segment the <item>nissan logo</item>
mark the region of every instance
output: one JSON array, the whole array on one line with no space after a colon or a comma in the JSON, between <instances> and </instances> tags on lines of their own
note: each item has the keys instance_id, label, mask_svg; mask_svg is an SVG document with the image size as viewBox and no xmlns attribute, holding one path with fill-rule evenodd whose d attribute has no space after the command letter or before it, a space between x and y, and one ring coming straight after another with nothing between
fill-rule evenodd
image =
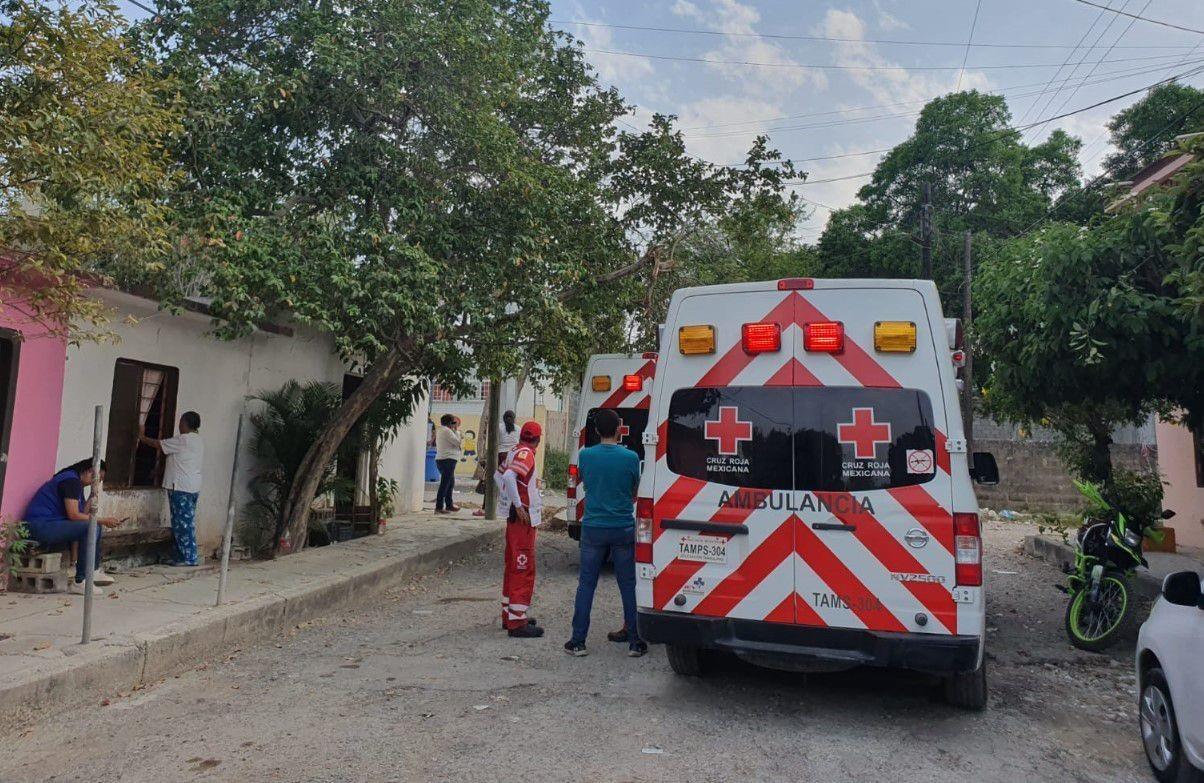
<instances>
[{"instance_id":1,"label":"nissan logo","mask_svg":"<svg viewBox=\"0 0 1204 783\"><path fill-rule=\"evenodd\" d=\"M925 547L928 543L930 538L929 534L924 530L920 528L911 528L904 534L904 539L909 547L917 549Z\"/></svg>"}]
</instances>

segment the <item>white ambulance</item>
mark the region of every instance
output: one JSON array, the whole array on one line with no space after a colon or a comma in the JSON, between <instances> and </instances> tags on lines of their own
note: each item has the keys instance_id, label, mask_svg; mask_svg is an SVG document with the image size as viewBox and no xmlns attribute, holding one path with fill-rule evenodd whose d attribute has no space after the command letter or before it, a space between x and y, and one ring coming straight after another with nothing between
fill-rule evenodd
<instances>
[{"instance_id":1,"label":"white ambulance","mask_svg":"<svg viewBox=\"0 0 1204 783\"><path fill-rule=\"evenodd\" d=\"M986 705L983 574L978 509L970 474L987 484L998 480L990 454L967 456L955 377L953 331L943 317L936 287L931 281L798 279L678 289L668 310L644 440L648 453L637 502L637 594L640 635L650 643L666 643L670 664L678 674L701 674L710 650L727 651L756 664L796 670L829 671L865 665L906 668L941 675L948 702L977 709Z\"/></svg>"},{"instance_id":2,"label":"white ambulance","mask_svg":"<svg viewBox=\"0 0 1204 783\"><path fill-rule=\"evenodd\" d=\"M568 506L566 512L569 534L575 540L580 540L581 521L584 510L584 495L586 488L578 485L577 460L579 449L597 444L599 439L593 423L598 410L606 408L615 410L622 422L619 432L620 443L635 452L643 464L644 456L643 435L647 424L652 379L655 374L657 353L636 354L597 354L590 357L583 380L576 424L577 439L570 455L567 491Z\"/></svg>"}]
</instances>

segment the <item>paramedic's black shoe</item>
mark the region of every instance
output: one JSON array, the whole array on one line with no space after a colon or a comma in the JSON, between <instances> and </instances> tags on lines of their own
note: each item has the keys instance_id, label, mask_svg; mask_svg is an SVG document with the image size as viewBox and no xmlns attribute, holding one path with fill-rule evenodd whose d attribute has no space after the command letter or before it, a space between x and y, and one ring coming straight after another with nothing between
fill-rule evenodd
<instances>
[{"instance_id":1,"label":"paramedic's black shoe","mask_svg":"<svg viewBox=\"0 0 1204 783\"><path fill-rule=\"evenodd\" d=\"M644 656L648 651L648 644L642 641L638 641L631 644L629 648L628 656L635 658Z\"/></svg>"},{"instance_id":2,"label":"paramedic's black shoe","mask_svg":"<svg viewBox=\"0 0 1204 783\"><path fill-rule=\"evenodd\" d=\"M627 643L629 640L629 636L627 628L625 627L617 631L608 632L607 637L608 641L616 643Z\"/></svg>"},{"instance_id":3,"label":"paramedic's black shoe","mask_svg":"<svg viewBox=\"0 0 1204 783\"><path fill-rule=\"evenodd\" d=\"M530 626L536 626L538 625L538 621L534 618L529 618L527 621L527 625Z\"/></svg>"},{"instance_id":4,"label":"paramedic's black shoe","mask_svg":"<svg viewBox=\"0 0 1204 783\"><path fill-rule=\"evenodd\" d=\"M528 624L508 631L509 636L515 638L538 638L544 636L544 629L537 626Z\"/></svg>"},{"instance_id":5,"label":"paramedic's black shoe","mask_svg":"<svg viewBox=\"0 0 1204 783\"><path fill-rule=\"evenodd\" d=\"M575 657L585 657L588 653L585 644L581 642L576 642L571 640L565 643L564 647L565 653Z\"/></svg>"}]
</instances>

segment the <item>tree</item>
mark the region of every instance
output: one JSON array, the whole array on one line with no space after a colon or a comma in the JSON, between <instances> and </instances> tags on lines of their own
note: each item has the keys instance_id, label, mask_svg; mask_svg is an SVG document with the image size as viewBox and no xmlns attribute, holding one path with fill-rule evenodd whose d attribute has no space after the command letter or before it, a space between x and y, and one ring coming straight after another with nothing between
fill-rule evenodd
<instances>
[{"instance_id":1,"label":"tree","mask_svg":"<svg viewBox=\"0 0 1204 783\"><path fill-rule=\"evenodd\" d=\"M99 284L132 283L161 268L169 237L162 196L169 183L167 142L178 129L179 109L171 96L171 88L129 46L122 36L124 23L112 4L0 0L0 307L14 308L52 333L73 339L99 334L107 317L101 302L81 296L86 288Z\"/></svg>"},{"instance_id":2,"label":"tree","mask_svg":"<svg viewBox=\"0 0 1204 783\"><path fill-rule=\"evenodd\" d=\"M511 377L528 368L535 376L564 378L598 340L622 342L635 278L657 254L636 253L615 203L637 204L643 190L632 173L639 166L616 151L615 119L628 110L615 91L599 87L578 43L549 27L547 3L504 0L365 0L352 7L305 0L166 0L140 33L144 44L185 88L191 110L175 157L188 176L173 200L185 238L176 245L176 264L212 298L221 336L242 335L257 321L278 310L332 334L342 355L364 368L363 380L322 430L297 471L285 512L292 532L302 532L322 470L356 422L384 392L407 396L426 378L461 389L469 377ZM685 193L694 190L699 171L661 172ZM655 129L623 143L635 152L665 134Z\"/></svg>"},{"instance_id":3,"label":"tree","mask_svg":"<svg viewBox=\"0 0 1204 783\"><path fill-rule=\"evenodd\" d=\"M820 274L874 277L917 277L920 273L918 231L922 185L931 185L935 240L933 245L934 275L944 296L954 296L961 282L961 235L969 229L978 237L1016 236L1045 214L1056 197L1077 186L1080 169L1076 157L1082 143L1057 129L1041 144L1027 147L1009 125L1012 118L1003 97L970 91L935 98L922 109L912 137L892 149L876 167L871 181L858 191L859 204L834 213L819 243Z\"/></svg>"},{"instance_id":4,"label":"tree","mask_svg":"<svg viewBox=\"0 0 1204 783\"><path fill-rule=\"evenodd\" d=\"M1118 150L1104 158L1104 168L1111 179L1126 179L1161 158L1176 147L1175 136L1204 130L1204 90L1187 85L1172 82L1155 88L1139 100L1116 114L1107 125L1111 142Z\"/></svg>"}]
</instances>

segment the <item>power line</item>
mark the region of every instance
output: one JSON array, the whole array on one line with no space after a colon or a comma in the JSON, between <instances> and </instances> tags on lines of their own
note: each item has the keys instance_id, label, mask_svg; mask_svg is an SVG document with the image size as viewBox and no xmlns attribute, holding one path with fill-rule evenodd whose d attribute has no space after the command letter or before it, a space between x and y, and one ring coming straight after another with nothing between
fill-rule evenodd
<instances>
[{"instance_id":1,"label":"power line","mask_svg":"<svg viewBox=\"0 0 1204 783\"><path fill-rule=\"evenodd\" d=\"M1067 54L1065 59L1060 67L1053 75L1046 86L1032 103L1028 106L1017 122L1023 123L1036 108L1042 98L1060 75L1064 67L1073 59L1079 48L1087 39L1096 25L1103 17L1103 13L1099 12L1091 24L1076 43L1075 47Z\"/></svg>"},{"instance_id":2,"label":"power line","mask_svg":"<svg viewBox=\"0 0 1204 783\"><path fill-rule=\"evenodd\" d=\"M941 66L909 66L865 65L861 66L830 64L806 64L789 62L780 63L717 59L701 57L692 57L635 52L584 47L584 51L593 53L658 60L782 69L809 70L868 71L945 71L958 70L960 66L945 65ZM1031 64L978 65L968 67L978 70L1010 70L1061 67L1056 63L1037 63ZM1119 58L1105 61L1109 63L1116 63L1158 60L1173 60L1179 58L1178 53L1134 58Z\"/></svg>"},{"instance_id":3,"label":"power line","mask_svg":"<svg viewBox=\"0 0 1204 783\"><path fill-rule=\"evenodd\" d=\"M961 67L959 73L955 91L960 91L962 81L964 76L966 65L972 44L981 5L981 0L977 0L975 9L968 37Z\"/></svg>"},{"instance_id":4,"label":"power line","mask_svg":"<svg viewBox=\"0 0 1204 783\"><path fill-rule=\"evenodd\" d=\"M846 43L927 46L964 47L966 43L959 41L928 41L840 37L832 36L729 32L705 29L617 24L580 20L550 20L548 24L651 32L685 34L731 38L748 38L775 40L820 41ZM1041 49L1065 49L1070 47L1060 44L1002 43L972 43L972 48ZM1132 45L1120 48L1139 49L1188 49L1188 44L1178 45Z\"/></svg>"},{"instance_id":5,"label":"power line","mask_svg":"<svg viewBox=\"0 0 1204 783\"><path fill-rule=\"evenodd\" d=\"M1122 10L1110 8L1099 4L1090 0L1075 0L1075 2L1094 7L1103 9L1107 11L1141 21L1187 32L1204 35L1204 30L1197 29L1179 25L1173 23L1157 20L1126 12Z\"/></svg>"}]
</instances>

